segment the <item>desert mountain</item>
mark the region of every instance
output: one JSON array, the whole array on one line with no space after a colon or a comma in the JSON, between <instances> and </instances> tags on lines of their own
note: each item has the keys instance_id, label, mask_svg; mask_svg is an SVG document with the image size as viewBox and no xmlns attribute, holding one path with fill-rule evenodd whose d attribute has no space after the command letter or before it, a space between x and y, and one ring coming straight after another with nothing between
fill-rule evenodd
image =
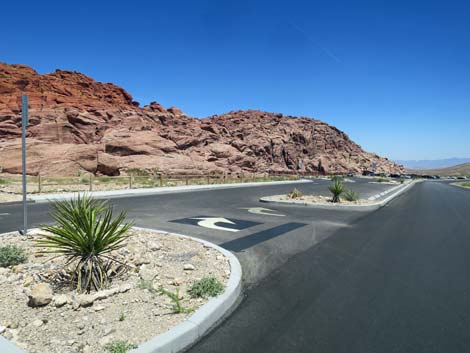
<instances>
[{"instance_id":1,"label":"desert mountain","mask_svg":"<svg viewBox=\"0 0 470 353\"><path fill-rule=\"evenodd\" d=\"M423 174L429 175L448 176L454 176L458 177L465 176L470 176L470 163L465 163L454 166L444 168L428 169L411 169L407 171L408 173Z\"/></svg>"},{"instance_id":2,"label":"desert mountain","mask_svg":"<svg viewBox=\"0 0 470 353\"><path fill-rule=\"evenodd\" d=\"M373 166L377 172L402 172L402 167L388 159L366 152L343 132L319 120L303 117L293 117L253 110L232 112L201 119L189 117L174 107L166 109L156 102L141 108L124 89L110 83L100 83L78 72L58 70L52 73L41 75L28 66L0 63L0 171L13 174L21 172L21 112L20 97L24 94L29 96L30 121L27 131L27 143L28 173L35 175L75 175L80 171L108 175L126 174L129 169L143 169L176 174L235 173L245 172L254 173L268 172L289 173L305 172L310 173L329 173L360 172Z\"/></svg>"}]
</instances>

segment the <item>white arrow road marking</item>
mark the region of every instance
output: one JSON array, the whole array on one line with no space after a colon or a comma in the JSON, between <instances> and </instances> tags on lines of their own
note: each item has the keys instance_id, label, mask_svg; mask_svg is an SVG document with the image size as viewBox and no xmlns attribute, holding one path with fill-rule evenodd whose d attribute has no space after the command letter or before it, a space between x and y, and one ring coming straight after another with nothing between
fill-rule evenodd
<instances>
[{"instance_id":1,"label":"white arrow road marking","mask_svg":"<svg viewBox=\"0 0 470 353\"><path fill-rule=\"evenodd\" d=\"M282 214L272 213L270 212L276 212L273 210L261 207L254 207L250 208L240 208L248 210L248 212L255 214L267 215L272 216L286 216Z\"/></svg>"},{"instance_id":2,"label":"white arrow road marking","mask_svg":"<svg viewBox=\"0 0 470 353\"><path fill-rule=\"evenodd\" d=\"M225 218L211 217L203 217L201 218L192 218L190 219L200 220L197 224L202 227L204 227L212 229L228 231L232 232L236 232L240 231L238 229L228 228L216 225L216 223L220 223L235 224L235 223Z\"/></svg>"}]
</instances>

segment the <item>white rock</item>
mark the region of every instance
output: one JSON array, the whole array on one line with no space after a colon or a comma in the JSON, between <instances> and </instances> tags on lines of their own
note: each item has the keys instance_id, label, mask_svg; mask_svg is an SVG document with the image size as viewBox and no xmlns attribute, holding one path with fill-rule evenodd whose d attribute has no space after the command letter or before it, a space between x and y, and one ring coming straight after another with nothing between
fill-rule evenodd
<instances>
[{"instance_id":1,"label":"white rock","mask_svg":"<svg viewBox=\"0 0 470 353\"><path fill-rule=\"evenodd\" d=\"M105 306L101 305L95 305L97 306L93 306L95 307L93 308L95 312L101 311L105 309Z\"/></svg>"},{"instance_id":2,"label":"white rock","mask_svg":"<svg viewBox=\"0 0 470 353\"><path fill-rule=\"evenodd\" d=\"M62 294L60 295L54 296L52 301L55 307L61 307L68 303L69 301L68 297L64 294Z\"/></svg>"},{"instance_id":3,"label":"white rock","mask_svg":"<svg viewBox=\"0 0 470 353\"><path fill-rule=\"evenodd\" d=\"M53 291L50 285L46 283L39 283L33 287L29 295L29 300L28 305L32 307L35 307L44 306L48 304L52 301L53 295Z\"/></svg>"},{"instance_id":4,"label":"white rock","mask_svg":"<svg viewBox=\"0 0 470 353\"><path fill-rule=\"evenodd\" d=\"M0 334L4 333L6 331L6 327L5 326L1 326L0 324Z\"/></svg>"},{"instance_id":5,"label":"white rock","mask_svg":"<svg viewBox=\"0 0 470 353\"><path fill-rule=\"evenodd\" d=\"M33 326L38 327L42 326L45 323L42 320L38 319L37 319L33 321L32 324Z\"/></svg>"},{"instance_id":6,"label":"white rock","mask_svg":"<svg viewBox=\"0 0 470 353\"><path fill-rule=\"evenodd\" d=\"M150 242L148 245L148 246L151 251L155 251L160 250L162 246L161 245L160 243L156 242Z\"/></svg>"},{"instance_id":7,"label":"white rock","mask_svg":"<svg viewBox=\"0 0 470 353\"><path fill-rule=\"evenodd\" d=\"M195 270L195 266L191 264L185 264L183 268L185 270L191 271Z\"/></svg>"}]
</instances>

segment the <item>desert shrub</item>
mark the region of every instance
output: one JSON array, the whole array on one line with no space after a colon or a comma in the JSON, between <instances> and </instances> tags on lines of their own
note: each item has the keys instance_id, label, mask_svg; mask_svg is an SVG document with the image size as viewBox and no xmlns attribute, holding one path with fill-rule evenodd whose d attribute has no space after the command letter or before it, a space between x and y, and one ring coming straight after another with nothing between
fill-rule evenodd
<instances>
[{"instance_id":1,"label":"desert shrub","mask_svg":"<svg viewBox=\"0 0 470 353\"><path fill-rule=\"evenodd\" d=\"M331 180L334 182L338 181L341 182L343 181L343 177L338 175L335 175L331 177Z\"/></svg>"},{"instance_id":2,"label":"desert shrub","mask_svg":"<svg viewBox=\"0 0 470 353\"><path fill-rule=\"evenodd\" d=\"M176 289L176 292L172 292L167 290L162 287L159 290L160 294L166 295L169 299L170 298L173 303L171 307L173 313L177 314L182 313L189 313L193 311L195 309L189 308L184 308L181 302L181 300L178 289Z\"/></svg>"},{"instance_id":3,"label":"desert shrub","mask_svg":"<svg viewBox=\"0 0 470 353\"><path fill-rule=\"evenodd\" d=\"M359 195L356 191L349 189L348 189L344 192L343 197L344 199L348 201L357 201L359 199Z\"/></svg>"},{"instance_id":4,"label":"desert shrub","mask_svg":"<svg viewBox=\"0 0 470 353\"><path fill-rule=\"evenodd\" d=\"M138 347L137 345L130 343L127 341L113 341L105 346L105 350L110 353L125 353L132 349L134 349Z\"/></svg>"},{"instance_id":5,"label":"desert shrub","mask_svg":"<svg viewBox=\"0 0 470 353\"><path fill-rule=\"evenodd\" d=\"M131 168L127 170L127 174L134 176L149 176L150 174L147 170L143 169L133 168Z\"/></svg>"},{"instance_id":6,"label":"desert shrub","mask_svg":"<svg viewBox=\"0 0 470 353\"><path fill-rule=\"evenodd\" d=\"M214 277L205 277L198 281L193 284L188 290L188 292L192 298L201 298L214 297L220 295L224 290L224 285Z\"/></svg>"},{"instance_id":7,"label":"desert shrub","mask_svg":"<svg viewBox=\"0 0 470 353\"><path fill-rule=\"evenodd\" d=\"M0 178L0 185L10 184L9 183L10 181L6 179L2 178Z\"/></svg>"},{"instance_id":8,"label":"desert shrub","mask_svg":"<svg viewBox=\"0 0 470 353\"><path fill-rule=\"evenodd\" d=\"M288 193L288 197L292 199L294 199L299 198L303 196L303 193L296 188L295 188L290 192Z\"/></svg>"},{"instance_id":9,"label":"desert shrub","mask_svg":"<svg viewBox=\"0 0 470 353\"><path fill-rule=\"evenodd\" d=\"M329 189L330 191L333 195L332 202L337 203L341 202L340 201L340 195L344 193L345 189L341 181L340 180L336 180L333 184L329 186Z\"/></svg>"},{"instance_id":10,"label":"desert shrub","mask_svg":"<svg viewBox=\"0 0 470 353\"><path fill-rule=\"evenodd\" d=\"M7 245L0 247L0 267L4 267L13 266L23 263L27 260L28 257L24 249L15 245Z\"/></svg>"},{"instance_id":11,"label":"desert shrub","mask_svg":"<svg viewBox=\"0 0 470 353\"><path fill-rule=\"evenodd\" d=\"M377 181L375 182L381 183L389 181L385 178L379 178L375 180Z\"/></svg>"},{"instance_id":12,"label":"desert shrub","mask_svg":"<svg viewBox=\"0 0 470 353\"><path fill-rule=\"evenodd\" d=\"M36 246L45 248L40 253L52 253L66 258L66 265L72 265L71 285L75 285L78 292L95 290L99 290L107 287L112 276L116 275L120 272L113 269L113 265L118 265L118 268L125 268L125 264L112 257L110 253L123 247L128 237L127 231L132 227L133 223L124 223L126 212L122 212L114 218L112 206L103 201L94 200L90 196L84 195L70 200L55 202L51 205L53 209L51 216L58 224L42 226L44 232L36 242Z\"/></svg>"}]
</instances>

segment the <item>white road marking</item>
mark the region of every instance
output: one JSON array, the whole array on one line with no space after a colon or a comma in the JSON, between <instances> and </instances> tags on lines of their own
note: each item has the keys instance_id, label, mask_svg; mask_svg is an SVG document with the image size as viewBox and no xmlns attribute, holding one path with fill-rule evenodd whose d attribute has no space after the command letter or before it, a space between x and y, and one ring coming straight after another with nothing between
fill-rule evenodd
<instances>
[{"instance_id":1,"label":"white road marking","mask_svg":"<svg viewBox=\"0 0 470 353\"><path fill-rule=\"evenodd\" d=\"M250 208L240 208L248 210L248 212L255 214L265 215L274 216L286 216L282 214L272 213L270 212L276 212L273 210L261 207L254 207Z\"/></svg>"},{"instance_id":2,"label":"white road marking","mask_svg":"<svg viewBox=\"0 0 470 353\"><path fill-rule=\"evenodd\" d=\"M205 217L203 218L192 218L190 219L200 220L197 224L202 227L219 230L234 232L238 232L240 230L232 228L228 228L216 225L216 223L236 224L235 223L225 218L213 217Z\"/></svg>"},{"instance_id":3,"label":"white road marking","mask_svg":"<svg viewBox=\"0 0 470 353\"><path fill-rule=\"evenodd\" d=\"M8 213L0 213L0 216L7 216L11 214Z\"/></svg>"}]
</instances>

